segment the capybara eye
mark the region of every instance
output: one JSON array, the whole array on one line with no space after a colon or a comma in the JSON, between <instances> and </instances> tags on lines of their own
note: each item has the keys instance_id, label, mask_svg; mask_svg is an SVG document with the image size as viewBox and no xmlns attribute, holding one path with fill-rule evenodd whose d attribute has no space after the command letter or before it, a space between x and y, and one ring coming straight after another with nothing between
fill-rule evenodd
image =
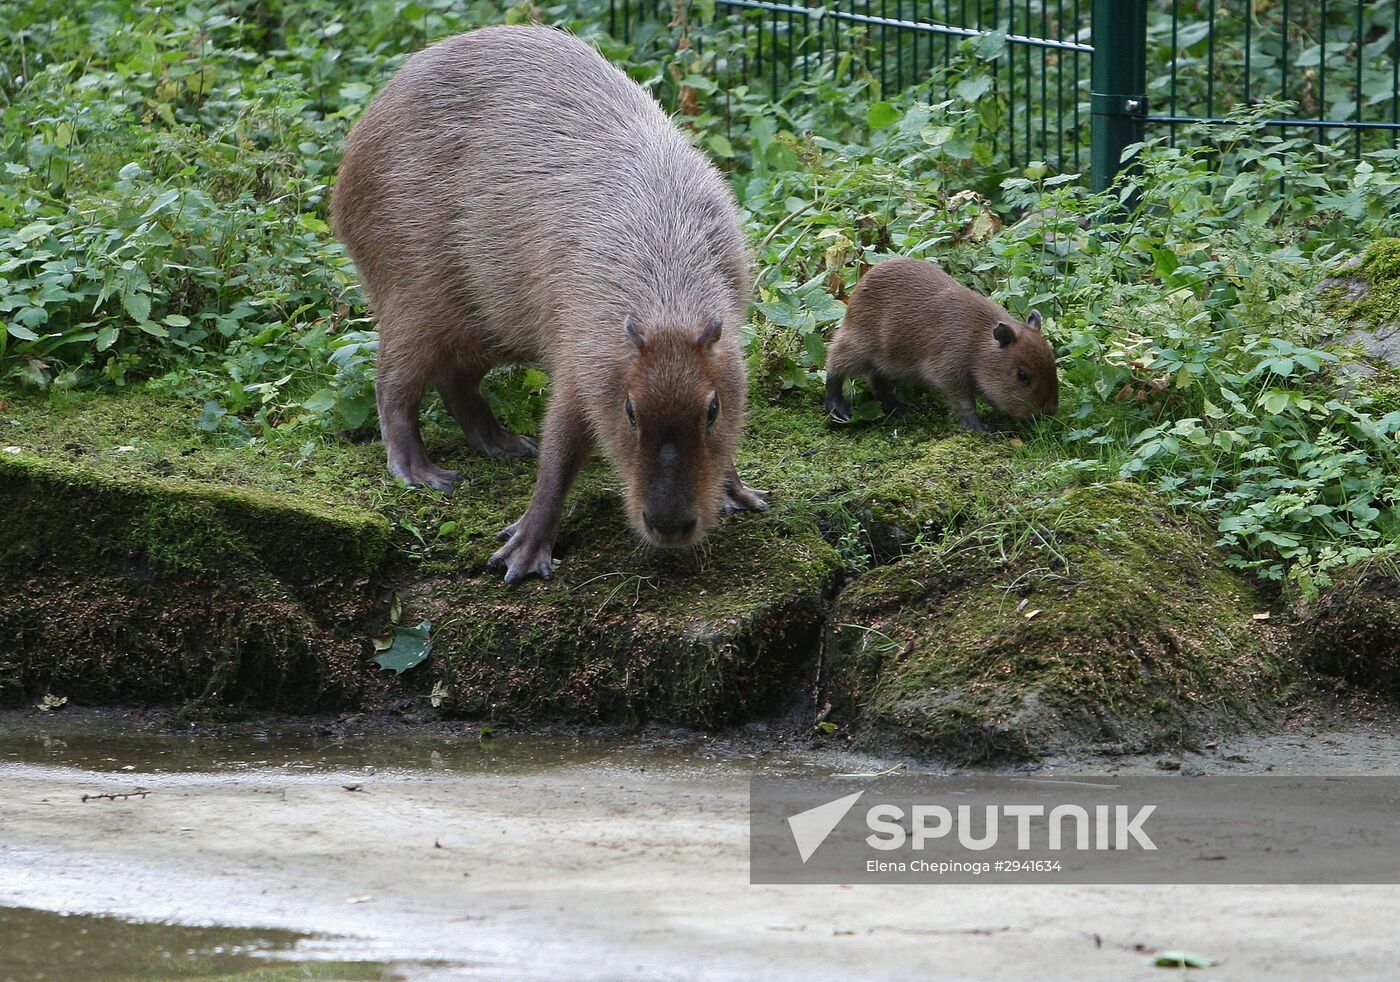
<instances>
[{"instance_id":1,"label":"capybara eye","mask_svg":"<svg viewBox=\"0 0 1400 982\"><path fill-rule=\"evenodd\" d=\"M1019 382L1023 384L1029 384L1030 378L1024 369L1018 368L1016 372L1016 376Z\"/></svg>"},{"instance_id":2,"label":"capybara eye","mask_svg":"<svg viewBox=\"0 0 1400 982\"><path fill-rule=\"evenodd\" d=\"M709 404L707 416L707 427L712 427L717 420L720 409L720 401L718 395L714 394Z\"/></svg>"},{"instance_id":3,"label":"capybara eye","mask_svg":"<svg viewBox=\"0 0 1400 982\"><path fill-rule=\"evenodd\" d=\"M637 426L635 412L629 396L625 401L624 408L629 421L630 426L635 430Z\"/></svg>"}]
</instances>

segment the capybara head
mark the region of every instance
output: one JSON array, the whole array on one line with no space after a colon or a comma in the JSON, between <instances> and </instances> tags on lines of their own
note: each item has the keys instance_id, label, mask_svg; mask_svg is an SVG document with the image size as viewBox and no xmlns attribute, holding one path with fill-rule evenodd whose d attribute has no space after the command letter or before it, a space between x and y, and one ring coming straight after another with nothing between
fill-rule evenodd
<instances>
[{"instance_id":1,"label":"capybara head","mask_svg":"<svg viewBox=\"0 0 1400 982\"><path fill-rule=\"evenodd\" d=\"M743 366L737 345L720 343L723 327L719 317L697 324L648 326L629 316L624 326L632 353L623 373L624 391L615 408L613 424L609 426L614 461L624 481L627 514L634 528L654 545L681 546L698 542L719 519L728 467L739 438L744 406Z\"/></svg>"},{"instance_id":2,"label":"capybara head","mask_svg":"<svg viewBox=\"0 0 1400 982\"><path fill-rule=\"evenodd\" d=\"M1054 352L1041 333L1041 314L1033 310L1025 323L996 322L992 329L992 338L978 350L978 360L974 367L977 386L988 401L998 409L1018 419L1026 420L1043 415L1053 415L1058 409L1058 382Z\"/></svg>"}]
</instances>

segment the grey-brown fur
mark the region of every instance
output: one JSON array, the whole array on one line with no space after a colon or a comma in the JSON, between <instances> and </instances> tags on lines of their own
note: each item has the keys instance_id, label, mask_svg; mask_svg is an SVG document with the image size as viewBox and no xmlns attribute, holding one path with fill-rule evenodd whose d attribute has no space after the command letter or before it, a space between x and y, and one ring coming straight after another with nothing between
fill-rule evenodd
<instances>
[{"instance_id":1,"label":"grey-brown fur","mask_svg":"<svg viewBox=\"0 0 1400 982\"><path fill-rule=\"evenodd\" d=\"M492 366L514 361L538 361L552 377L553 393L544 423L536 490L524 516L501 535L507 544L491 558L511 582L533 573L548 577L564 494L596 441L624 480L629 519L650 542L675 546L696 541L729 509L766 507L761 494L743 485L731 463L742 425L745 389L739 331L750 287L747 252L727 185L646 93L585 43L559 31L537 27L494 27L445 39L411 57L368 108L349 136L332 203L336 230L350 250L380 325L377 399L389 470L409 482L449 490L461 478L430 461L418 432L418 408L426 389L435 385L472 447L495 458L532 455L534 442L502 429L485 404L477 385Z\"/></svg>"},{"instance_id":2,"label":"grey-brown fur","mask_svg":"<svg viewBox=\"0 0 1400 982\"><path fill-rule=\"evenodd\" d=\"M842 390L846 378L868 374L873 392L889 412L900 408L890 384L904 381L940 391L965 427L984 432L991 430L976 414L975 395L979 393L998 409L1021 420L1057 411L1058 387L1054 353L1040 332L1041 315L1033 310L1026 322L1019 322L993 301L962 285L928 261L898 258L877 264L865 273L850 296L844 321L827 350L826 410L836 419L849 420L852 413Z\"/></svg>"}]
</instances>

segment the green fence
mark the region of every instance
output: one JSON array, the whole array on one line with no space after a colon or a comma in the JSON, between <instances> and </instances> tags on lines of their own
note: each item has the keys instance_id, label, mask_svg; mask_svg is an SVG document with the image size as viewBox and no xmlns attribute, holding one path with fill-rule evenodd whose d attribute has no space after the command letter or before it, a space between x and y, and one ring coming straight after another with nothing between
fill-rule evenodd
<instances>
[{"instance_id":1,"label":"green fence","mask_svg":"<svg viewBox=\"0 0 1400 982\"><path fill-rule=\"evenodd\" d=\"M971 62L992 79L986 95L996 103L982 134L1012 167L1037 159L1063 172L1089 171L1097 187L1107 186L1118 168L1123 146L1164 130L1173 141L1197 139L1191 132L1202 124L1232 125L1234 109L1253 106L1252 125L1310 134L1318 144L1341 144L1354 155L1400 142L1400 0L990 0L853 0L826 4L725 0L704 4L656 0L611 0L609 27L614 35L627 40L662 40L684 14L691 43L724 46L726 57L713 61L720 85L766 85L777 98L820 73L861 73L883 94L915 84L948 85ZM710 6L715 15L697 27L695 11Z\"/></svg>"}]
</instances>

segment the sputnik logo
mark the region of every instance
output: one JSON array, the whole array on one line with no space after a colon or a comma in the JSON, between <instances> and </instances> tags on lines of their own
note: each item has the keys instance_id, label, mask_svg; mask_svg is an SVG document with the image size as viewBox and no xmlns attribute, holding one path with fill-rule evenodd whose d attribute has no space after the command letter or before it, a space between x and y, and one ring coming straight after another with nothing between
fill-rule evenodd
<instances>
[{"instance_id":1,"label":"sputnik logo","mask_svg":"<svg viewBox=\"0 0 1400 982\"><path fill-rule=\"evenodd\" d=\"M790 816L787 821L802 862L806 863L865 792L859 791Z\"/></svg>"}]
</instances>

